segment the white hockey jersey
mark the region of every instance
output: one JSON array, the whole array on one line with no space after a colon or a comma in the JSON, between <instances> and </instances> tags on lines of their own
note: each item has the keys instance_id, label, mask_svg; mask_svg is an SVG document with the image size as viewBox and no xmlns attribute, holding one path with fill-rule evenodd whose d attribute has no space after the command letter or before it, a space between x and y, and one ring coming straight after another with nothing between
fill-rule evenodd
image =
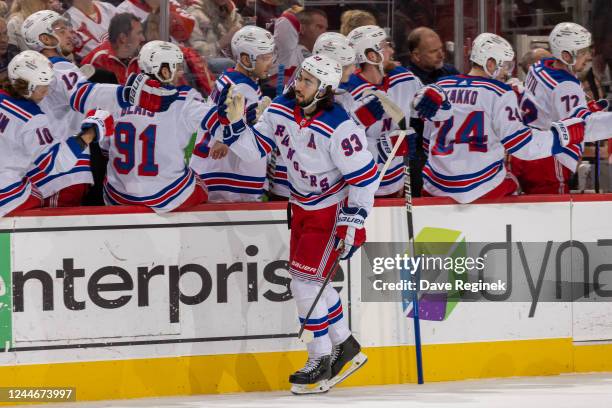
<instances>
[{"instance_id":1,"label":"white hockey jersey","mask_svg":"<svg viewBox=\"0 0 612 408\"><path fill-rule=\"evenodd\" d=\"M384 91L393 102L399 106L405 114L406 119L417 115L412 112L411 104L415 94L422 86L421 81L407 69L402 67L397 67L385 75L382 85L376 85L369 82L359 73L352 74L348 82L341 84L341 89L348 92L341 96L339 100L345 108L351 113L363 105L365 97L364 91L371 89ZM380 169L384 165L387 156L382 147L381 142L386 134L400 129L386 113L379 121L365 130L368 141L368 147ZM397 157L392 160L390 168L384 176L376 195L383 196L393 194L403 188L404 172L404 157Z\"/></svg>"},{"instance_id":2,"label":"white hockey jersey","mask_svg":"<svg viewBox=\"0 0 612 408\"><path fill-rule=\"evenodd\" d=\"M39 106L46 114L52 126L54 136L59 140L66 140L79 132L81 123L85 115L71 109L70 99L78 84L87 80L78 68L71 62L61 57L50 57L55 75L49 88L48 95L42 100ZM94 184L90 163L89 147L82 154L78 163L67 172L46 175L35 183L42 195L46 198L67 187L78 184Z\"/></svg>"},{"instance_id":3,"label":"white hockey jersey","mask_svg":"<svg viewBox=\"0 0 612 408\"><path fill-rule=\"evenodd\" d=\"M74 52L81 60L91 51L107 38L110 21L117 12L116 7L107 2L102 2L94 0L93 5L96 14L92 17L86 15L80 10L73 6L66 11L66 15L70 20L74 30L79 36L81 43Z\"/></svg>"},{"instance_id":4,"label":"white hockey jersey","mask_svg":"<svg viewBox=\"0 0 612 408\"><path fill-rule=\"evenodd\" d=\"M292 100L283 95L276 98L267 109L254 127L247 126L247 130L235 141L228 142L233 150L243 158L251 160L266 156L276 147L287 164L287 173L291 191L291 202L307 210L321 209L338 203L348 197L348 206L364 208L370 214L374 200L374 194L378 187L378 171L372 156L368 150L367 141L363 129L359 128L342 107L336 103L331 110L319 112L310 119L303 118L301 108Z\"/></svg>"},{"instance_id":5,"label":"white hockey jersey","mask_svg":"<svg viewBox=\"0 0 612 408\"><path fill-rule=\"evenodd\" d=\"M585 141L592 141L606 139L612 137L612 112L602 112L592 113L588 110L585 94L578 79L568 71L553 68L554 58L549 58L539 61L531 66L525 81L525 88L521 103L521 112L524 123L539 129L548 129L553 122L573 116L581 117L586 121L585 136ZM578 146L570 146L555 156L557 160L571 171L575 173L582 153Z\"/></svg>"},{"instance_id":6,"label":"white hockey jersey","mask_svg":"<svg viewBox=\"0 0 612 408\"><path fill-rule=\"evenodd\" d=\"M104 183L104 200L109 205L144 205L159 213L168 212L178 207L193 193L198 177L195 172L185 165L184 152L194 132L204 132L203 125L217 109L213 104L206 103L197 91L188 87L180 87L178 98L167 111L155 113L136 107L117 107L119 111L115 110L115 134L100 141L100 147L108 153L107 177Z\"/></svg>"},{"instance_id":7,"label":"white hockey jersey","mask_svg":"<svg viewBox=\"0 0 612 408\"><path fill-rule=\"evenodd\" d=\"M452 105L452 115L447 121L426 122L423 136L425 149L430 154L423 170L424 190L434 196L448 196L461 203L472 202L495 188L504 180L506 173L504 158L506 152L524 160L531 160L551 156L554 136L551 131L542 131L526 127L521 120L516 96L511 87L499 81L482 77L463 75L444 77L436 83L445 90Z\"/></svg>"},{"instance_id":8,"label":"white hockey jersey","mask_svg":"<svg viewBox=\"0 0 612 408\"><path fill-rule=\"evenodd\" d=\"M35 182L41 178L53 173L69 171L81 158L82 149L74 138L63 140L54 138L51 127L51 123L38 105L28 100L12 98L4 92L0 92L0 153L3 157L0 161L0 216L4 216L25 202L31 194L32 188L31 182Z\"/></svg>"},{"instance_id":9,"label":"white hockey jersey","mask_svg":"<svg viewBox=\"0 0 612 408\"><path fill-rule=\"evenodd\" d=\"M208 156L210 149L216 140L209 138L213 134L209 132L203 134L203 138L199 139L195 147L191 160L190 167L197 172L209 189L209 202L231 202L260 201L266 186L266 158L251 162L245 161L238 155L230 150L225 158L218 160L214 160ZM228 69L217 79L212 97L215 100L225 87L234 85L237 92L242 94L245 98L245 107L258 102L262 99L261 89L257 83L245 75L233 69ZM216 125L210 124L209 129Z\"/></svg>"}]
</instances>

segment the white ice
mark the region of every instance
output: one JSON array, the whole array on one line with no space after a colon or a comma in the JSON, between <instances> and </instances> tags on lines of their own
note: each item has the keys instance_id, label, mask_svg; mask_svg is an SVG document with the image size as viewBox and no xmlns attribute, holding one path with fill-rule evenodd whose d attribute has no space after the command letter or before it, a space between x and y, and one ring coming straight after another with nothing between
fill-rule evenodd
<instances>
[{"instance_id":1,"label":"white ice","mask_svg":"<svg viewBox=\"0 0 612 408\"><path fill-rule=\"evenodd\" d=\"M577 374L543 377L532 377L429 383L422 385L411 384L331 389L327 394L318 395L294 396L288 392L262 392L181 397L78 403L67 405L71 408L100 408L104 407L125 408L314 408L322 407L405 408L612 408L612 373L605 374ZM56 403L45 407L57 407Z\"/></svg>"}]
</instances>

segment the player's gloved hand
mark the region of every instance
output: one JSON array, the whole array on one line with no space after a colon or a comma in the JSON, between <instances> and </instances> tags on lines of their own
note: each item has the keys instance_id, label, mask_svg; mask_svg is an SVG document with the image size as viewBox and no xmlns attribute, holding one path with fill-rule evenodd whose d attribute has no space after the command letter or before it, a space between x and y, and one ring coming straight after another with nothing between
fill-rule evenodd
<instances>
[{"instance_id":1,"label":"player's gloved hand","mask_svg":"<svg viewBox=\"0 0 612 408\"><path fill-rule=\"evenodd\" d=\"M120 88L121 92L122 103L127 105L138 106L151 112L162 112L168 110L172 103L178 98L179 94L178 90L174 87L164 86L158 81L149 77L147 74L131 74L128 78L126 85Z\"/></svg>"},{"instance_id":2,"label":"player's gloved hand","mask_svg":"<svg viewBox=\"0 0 612 408\"><path fill-rule=\"evenodd\" d=\"M597 101L593 100L592 100L587 103L588 108L591 112L608 111L609 109L609 103L607 99L601 99Z\"/></svg>"},{"instance_id":3,"label":"player's gloved hand","mask_svg":"<svg viewBox=\"0 0 612 408\"><path fill-rule=\"evenodd\" d=\"M91 110L87 113L86 118L82 121L81 126L81 130L84 132L88 130L93 128L95 132L95 139L93 140L98 140L104 137L110 136L114 134L114 120L112 115L108 112L103 110L98 109L96 110Z\"/></svg>"},{"instance_id":4,"label":"player's gloved hand","mask_svg":"<svg viewBox=\"0 0 612 408\"><path fill-rule=\"evenodd\" d=\"M369 127L382 118L385 112L383 106L380 101L376 96L372 96L369 101L364 104L355 110L355 116L360 123L365 127Z\"/></svg>"},{"instance_id":5,"label":"player's gloved hand","mask_svg":"<svg viewBox=\"0 0 612 408\"><path fill-rule=\"evenodd\" d=\"M257 123L258 117L257 111L258 109L258 103L254 103L248 106L245 114L246 120L247 123L252 126L256 123Z\"/></svg>"},{"instance_id":6,"label":"player's gloved hand","mask_svg":"<svg viewBox=\"0 0 612 408\"><path fill-rule=\"evenodd\" d=\"M554 136L553 143L553 154L559 153L563 148L571 144L579 144L584 140L585 128L585 124L583 120L579 118L569 118L554 122L551 124L551 130Z\"/></svg>"},{"instance_id":7,"label":"player's gloved hand","mask_svg":"<svg viewBox=\"0 0 612 408\"><path fill-rule=\"evenodd\" d=\"M235 87L232 85L223 89L219 96L218 111L218 116L222 125L226 126L226 129L230 129L231 134L240 134L245 128L245 124L243 118L245 111L245 100L242 94L235 92ZM226 138L224 130L224 140Z\"/></svg>"},{"instance_id":8,"label":"player's gloved hand","mask_svg":"<svg viewBox=\"0 0 612 408\"><path fill-rule=\"evenodd\" d=\"M417 135L411 127L406 131L406 136L399 142L400 144L395 154L395 157L403 157L407 156L411 159L415 159L416 149L416 141ZM391 153L396 143L398 142L401 132L400 130L396 130L383 134L379 139L379 153L383 161L386 161Z\"/></svg>"},{"instance_id":9,"label":"player's gloved hand","mask_svg":"<svg viewBox=\"0 0 612 408\"><path fill-rule=\"evenodd\" d=\"M364 226L367 215L367 211L363 208L359 207L343 207L337 219L335 237L335 246L336 250L341 251L340 255L340 259L349 259L366 240L366 231Z\"/></svg>"},{"instance_id":10,"label":"player's gloved hand","mask_svg":"<svg viewBox=\"0 0 612 408\"><path fill-rule=\"evenodd\" d=\"M439 109L449 110L451 106L446 94L442 88L434 84L431 84L420 89L415 95L412 105L420 118L428 120L435 116Z\"/></svg>"}]
</instances>

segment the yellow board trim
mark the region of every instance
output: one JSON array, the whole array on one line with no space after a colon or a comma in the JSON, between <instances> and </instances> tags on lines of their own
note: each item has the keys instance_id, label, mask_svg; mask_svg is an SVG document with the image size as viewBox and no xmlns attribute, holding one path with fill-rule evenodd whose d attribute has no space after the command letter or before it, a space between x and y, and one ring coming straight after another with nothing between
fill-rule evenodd
<instances>
[{"instance_id":1,"label":"yellow board trim","mask_svg":"<svg viewBox=\"0 0 612 408\"><path fill-rule=\"evenodd\" d=\"M0 367L0 376L4 386L31 387L35 386L76 387L78 401L137 398L254 391L288 390L287 378L290 373L302 366L306 357L305 352L271 352L269 353L198 356L72 363L44 364ZM425 382L518 376L552 375L571 372L612 371L612 344L574 345L571 338L428 345L423 346L424 374ZM395 346L365 348L369 360L365 367L346 381L342 386L355 386L412 383L416 382L414 346Z\"/></svg>"}]
</instances>

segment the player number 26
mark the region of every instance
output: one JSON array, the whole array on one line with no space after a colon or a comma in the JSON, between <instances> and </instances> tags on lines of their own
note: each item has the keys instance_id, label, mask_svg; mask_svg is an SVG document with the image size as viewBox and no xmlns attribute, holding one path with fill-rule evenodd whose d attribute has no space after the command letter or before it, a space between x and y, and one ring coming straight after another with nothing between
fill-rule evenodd
<instances>
[{"instance_id":1,"label":"player number 26","mask_svg":"<svg viewBox=\"0 0 612 408\"><path fill-rule=\"evenodd\" d=\"M354 152L358 152L362 150L363 146L359 138L356 134L352 134L349 138L344 138L341 142L341 146L344 152L344 156L351 156Z\"/></svg>"}]
</instances>

